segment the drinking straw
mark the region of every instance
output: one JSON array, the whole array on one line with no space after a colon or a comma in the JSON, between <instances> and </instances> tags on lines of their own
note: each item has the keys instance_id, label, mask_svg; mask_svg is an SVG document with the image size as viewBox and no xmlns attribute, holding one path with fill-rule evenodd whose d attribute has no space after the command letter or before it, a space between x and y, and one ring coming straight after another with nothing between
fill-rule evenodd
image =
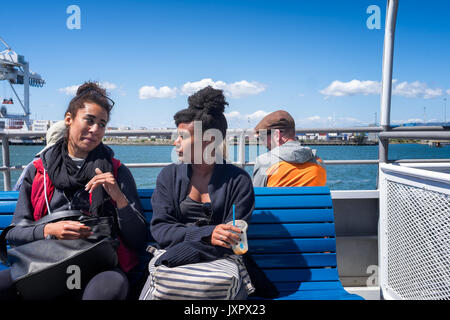
<instances>
[{"instance_id":1,"label":"drinking straw","mask_svg":"<svg viewBox=\"0 0 450 320\"><path fill-rule=\"evenodd\" d=\"M235 226L235 204L233 204L233 226Z\"/></svg>"},{"instance_id":2,"label":"drinking straw","mask_svg":"<svg viewBox=\"0 0 450 320\"><path fill-rule=\"evenodd\" d=\"M233 226L235 226L235 204L233 204ZM243 244L241 241L240 246L240 248L243 249Z\"/></svg>"}]
</instances>

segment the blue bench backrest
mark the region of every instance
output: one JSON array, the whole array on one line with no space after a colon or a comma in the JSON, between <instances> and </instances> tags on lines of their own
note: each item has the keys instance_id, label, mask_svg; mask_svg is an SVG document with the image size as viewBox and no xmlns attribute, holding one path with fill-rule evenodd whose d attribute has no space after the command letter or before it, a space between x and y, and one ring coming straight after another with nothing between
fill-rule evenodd
<instances>
[{"instance_id":1,"label":"blue bench backrest","mask_svg":"<svg viewBox=\"0 0 450 320\"><path fill-rule=\"evenodd\" d=\"M332 201L329 189L325 187L305 187L301 188L255 188L255 208L249 228L249 249L255 261L275 284L282 296L289 297L298 291L308 291L322 289L330 290L341 288L337 269L336 250L336 244Z\"/></svg>"},{"instance_id":2,"label":"blue bench backrest","mask_svg":"<svg viewBox=\"0 0 450 320\"><path fill-rule=\"evenodd\" d=\"M336 242L332 201L329 188L325 187L294 187L292 188L255 188L255 207L248 230L249 249L255 261L280 291L280 298L291 299L359 299L359 296L348 294L343 288L339 280L336 255ZM0 230L10 224L19 192L0 192ZM151 197L154 189L139 189L139 194L146 219L150 222L152 214ZM140 270L144 270L149 259L148 255L142 253Z\"/></svg>"}]
</instances>

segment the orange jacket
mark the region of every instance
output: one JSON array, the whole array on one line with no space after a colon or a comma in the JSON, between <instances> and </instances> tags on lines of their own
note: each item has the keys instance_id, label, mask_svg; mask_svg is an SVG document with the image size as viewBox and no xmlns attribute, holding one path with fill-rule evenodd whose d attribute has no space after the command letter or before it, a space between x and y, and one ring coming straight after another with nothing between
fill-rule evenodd
<instances>
[{"instance_id":1,"label":"orange jacket","mask_svg":"<svg viewBox=\"0 0 450 320\"><path fill-rule=\"evenodd\" d=\"M256 187L276 187L299 186L326 186L326 170L322 160L316 156L312 149L303 146L297 141L290 141L256 158L253 176L253 185Z\"/></svg>"}]
</instances>

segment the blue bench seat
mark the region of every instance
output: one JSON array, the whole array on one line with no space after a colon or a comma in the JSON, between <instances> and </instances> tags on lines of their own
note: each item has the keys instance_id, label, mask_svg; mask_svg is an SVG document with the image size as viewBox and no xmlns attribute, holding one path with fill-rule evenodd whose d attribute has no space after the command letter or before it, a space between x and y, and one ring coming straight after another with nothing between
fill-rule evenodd
<instances>
[{"instance_id":1,"label":"blue bench seat","mask_svg":"<svg viewBox=\"0 0 450 320\"><path fill-rule=\"evenodd\" d=\"M339 279L336 255L336 243L333 208L329 187L291 187L289 188L255 188L255 208L250 223L248 233L249 249L253 259L277 288L280 293L276 300L361 300L360 296L348 293L343 287ZM0 229L4 228L10 224L18 196L18 192L0 192ZM146 220L150 221L152 216L151 197L154 189L138 189ZM134 276L139 277L139 272L144 270L149 260L149 256L143 252L140 257L140 263ZM1 265L0 270L6 267ZM257 296L251 299L259 299Z\"/></svg>"},{"instance_id":2,"label":"blue bench seat","mask_svg":"<svg viewBox=\"0 0 450 320\"><path fill-rule=\"evenodd\" d=\"M353 300L362 299L360 296L348 293L343 287L339 279L337 266L335 229L331 195L328 187L290 187L288 188L255 188L255 209L252 216L248 233L250 253L255 261L277 288L281 295L275 299L284 300Z\"/></svg>"}]
</instances>

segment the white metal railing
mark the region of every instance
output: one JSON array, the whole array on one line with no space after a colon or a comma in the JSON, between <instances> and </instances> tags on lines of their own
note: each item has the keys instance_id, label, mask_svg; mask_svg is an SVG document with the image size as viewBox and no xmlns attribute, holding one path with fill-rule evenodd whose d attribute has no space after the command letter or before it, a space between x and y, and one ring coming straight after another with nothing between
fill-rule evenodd
<instances>
[{"instance_id":1,"label":"white metal railing","mask_svg":"<svg viewBox=\"0 0 450 320\"><path fill-rule=\"evenodd\" d=\"M379 272L381 293L384 299L400 299L423 300L450 299L450 173L450 163L442 164L419 163L402 165L386 164L380 164L379 181L380 214L379 227Z\"/></svg>"},{"instance_id":2,"label":"white metal railing","mask_svg":"<svg viewBox=\"0 0 450 320\"><path fill-rule=\"evenodd\" d=\"M352 133L362 133L371 132L376 133L380 136L380 140L387 140L393 138L418 138L422 137L430 139L436 138L450 140L450 132L447 128L439 126L405 127L398 127L390 128L388 132L384 127L358 127L336 128L306 128L296 129L296 133L341 133L345 132ZM25 166L11 166L10 159L9 140L15 138L20 138L45 137L45 132L21 131L1 131L0 136L2 143L2 154L3 164L0 169L3 174L4 186L5 191L11 190L11 171L23 170ZM246 162L245 145L246 136L254 136L254 129L227 129L227 138L232 137L237 137L238 147L237 161L232 162L240 167L253 166L254 162ZM161 136L172 137L176 134L176 129L163 129L161 130L110 130L105 133L105 137L142 137ZM323 159L326 165L353 165L357 164L372 165L380 163L380 159L342 160L329 160ZM171 163L125 163L129 168L139 168L164 167ZM409 160L402 159L400 160L393 160L389 162L408 162L412 161L421 162L446 162L450 161L449 159L431 159ZM387 150L384 150L384 154L380 150L380 158L387 159ZM381 148L383 144L379 144Z\"/></svg>"}]
</instances>

